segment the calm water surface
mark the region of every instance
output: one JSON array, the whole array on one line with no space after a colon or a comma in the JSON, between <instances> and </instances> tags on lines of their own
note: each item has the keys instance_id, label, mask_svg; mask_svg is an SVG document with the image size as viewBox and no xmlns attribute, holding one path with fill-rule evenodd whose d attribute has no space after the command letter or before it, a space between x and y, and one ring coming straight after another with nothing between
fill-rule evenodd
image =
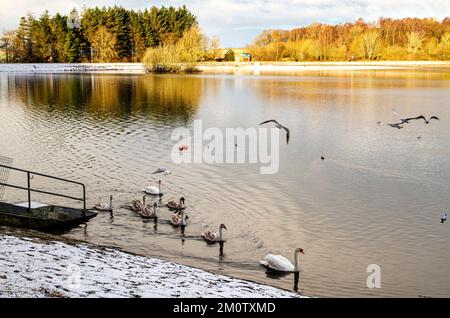
<instances>
[{"instance_id":1,"label":"calm water surface","mask_svg":"<svg viewBox=\"0 0 450 318\"><path fill-rule=\"evenodd\" d=\"M114 194L115 218L103 213L90 222L87 228L77 227L65 236L177 262L293 290L293 276L273 277L257 264L266 253L280 253L292 259L295 247L302 247L307 254L301 258L300 292L315 296L435 296L450 296L450 224L440 224L439 215L450 208L450 72L445 70L425 71L417 70L326 73L306 73L301 76L192 75L182 76L124 75L22 75L0 74L0 155L12 157L16 166L83 182L87 184L89 205L108 200L110 194ZM290 145L280 144L280 171L274 175L259 175L259 164L173 164L169 156L174 143L169 139L175 127L193 128L193 120L202 119L204 127L252 127L269 118L276 118L292 129ZM141 189L157 180L150 172L158 167L169 167L174 174L162 177L165 201L186 196L191 218L184 242L180 238L180 231L162 223L156 228L122 206L142 196ZM401 130L377 125L377 121L394 122L396 118L390 110L394 107L404 115L438 115L442 120L427 125L421 122L412 123ZM225 258L219 258L218 246L208 246L197 237L208 227L216 227L221 223L227 224ZM370 290L366 286L368 264L378 264L382 270L382 289ZM31 185L78 195L77 189L35 178ZM9 201L24 201L27 194L8 189L3 198ZM24 184L23 177L12 173L9 181ZM33 199L53 203L52 198L34 195ZM162 219L169 219L170 213L162 209Z\"/></svg>"}]
</instances>

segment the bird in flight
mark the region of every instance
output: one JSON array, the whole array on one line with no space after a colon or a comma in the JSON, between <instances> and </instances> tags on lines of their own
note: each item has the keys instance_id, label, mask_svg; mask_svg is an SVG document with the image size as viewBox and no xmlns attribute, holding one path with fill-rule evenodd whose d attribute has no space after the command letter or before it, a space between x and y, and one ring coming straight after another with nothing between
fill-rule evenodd
<instances>
[{"instance_id":1,"label":"bird in flight","mask_svg":"<svg viewBox=\"0 0 450 318\"><path fill-rule=\"evenodd\" d=\"M405 127L402 126L403 123L402 122L400 123L386 124L389 126L393 128L401 129Z\"/></svg>"},{"instance_id":2,"label":"bird in flight","mask_svg":"<svg viewBox=\"0 0 450 318\"><path fill-rule=\"evenodd\" d=\"M412 120L416 120L423 119L427 125L428 124L429 124L432 119L439 120L439 118L435 116L432 116L427 120L425 116L421 115L420 116L414 117L409 118L401 119L402 123L410 123L408 122Z\"/></svg>"},{"instance_id":3,"label":"bird in flight","mask_svg":"<svg viewBox=\"0 0 450 318\"><path fill-rule=\"evenodd\" d=\"M268 120L261 123L258 125L262 125L271 122L275 123L277 128L282 129L284 129L286 132L286 139L287 145L289 142L290 134L290 130L286 127L281 124L277 121L273 119L269 120Z\"/></svg>"},{"instance_id":4,"label":"bird in flight","mask_svg":"<svg viewBox=\"0 0 450 318\"><path fill-rule=\"evenodd\" d=\"M424 120L426 124L429 124L432 119L438 120L440 119L436 116L432 116L427 120L425 116L423 115L421 115L419 116L406 118L402 117L393 107L392 112L393 114L399 117L400 117L401 124L408 123L413 120L417 120L422 119Z\"/></svg>"},{"instance_id":5,"label":"bird in flight","mask_svg":"<svg viewBox=\"0 0 450 318\"><path fill-rule=\"evenodd\" d=\"M171 174L170 170L166 168L158 168L151 173L153 174L164 173L166 175Z\"/></svg>"}]
</instances>

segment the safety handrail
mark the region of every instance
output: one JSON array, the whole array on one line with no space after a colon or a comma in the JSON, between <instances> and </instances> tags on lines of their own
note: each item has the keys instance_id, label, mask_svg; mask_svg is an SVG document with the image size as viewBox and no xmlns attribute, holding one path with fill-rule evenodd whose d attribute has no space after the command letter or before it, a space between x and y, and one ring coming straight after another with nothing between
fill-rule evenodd
<instances>
[{"instance_id":1,"label":"safety handrail","mask_svg":"<svg viewBox=\"0 0 450 318\"><path fill-rule=\"evenodd\" d=\"M18 168L8 166L0 164L0 167L13 170L15 171L22 172L27 174L27 187L23 187L0 182L0 186L10 187L22 190L26 190L28 193L28 209L31 213L31 192L39 193L43 194L56 196L70 199L83 202L83 217L87 216L86 215L86 188L84 184L79 182L74 181L58 177L56 177L40 173L30 171ZM83 192L83 197L81 198L74 197L58 193L55 193L31 188L31 178L32 174L34 176L38 176L51 179L60 181L74 184L82 186Z\"/></svg>"}]
</instances>

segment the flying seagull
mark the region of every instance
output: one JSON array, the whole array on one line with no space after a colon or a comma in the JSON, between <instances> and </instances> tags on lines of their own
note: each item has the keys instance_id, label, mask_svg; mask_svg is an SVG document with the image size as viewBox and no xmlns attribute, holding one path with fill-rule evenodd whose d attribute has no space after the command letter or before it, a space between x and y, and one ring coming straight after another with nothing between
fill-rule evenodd
<instances>
[{"instance_id":1,"label":"flying seagull","mask_svg":"<svg viewBox=\"0 0 450 318\"><path fill-rule=\"evenodd\" d=\"M426 124L429 124L432 119L439 120L441 120L436 116L431 116L428 120L422 115L418 117L424 120Z\"/></svg>"},{"instance_id":2,"label":"flying seagull","mask_svg":"<svg viewBox=\"0 0 450 318\"><path fill-rule=\"evenodd\" d=\"M431 116L429 120L426 119L425 116L421 115L420 116L414 117L409 118L401 119L402 123L409 123L409 121L413 120L417 120L422 119L424 120L426 124L430 124L429 123L432 119L439 120L439 118L435 116Z\"/></svg>"},{"instance_id":3,"label":"flying seagull","mask_svg":"<svg viewBox=\"0 0 450 318\"><path fill-rule=\"evenodd\" d=\"M268 120L261 123L258 125L262 125L271 122L275 123L277 128L282 129L284 129L286 132L286 140L287 144L289 143L290 131L289 129L281 124L277 121L273 119L269 120Z\"/></svg>"},{"instance_id":4,"label":"flying seagull","mask_svg":"<svg viewBox=\"0 0 450 318\"><path fill-rule=\"evenodd\" d=\"M433 119L438 120L440 119L436 116L431 116L428 120L422 115L414 117L405 118L393 108L392 111L393 114L399 117L400 117L401 124L408 123L412 120L416 120L423 119L427 125L429 122Z\"/></svg>"},{"instance_id":5,"label":"flying seagull","mask_svg":"<svg viewBox=\"0 0 450 318\"><path fill-rule=\"evenodd\" d=\"M171 174L170 170L167 168L160 168L156 169L156 170L151 173L153 174L164 173L166 175Z\"/></svg>"},{"instance_id":6,"label":"flying seagull","mask_svg":"<svg viewBox=\"0 0 450 318\"><path fill-rule=\"evenodd\" d=\"M401 129L405 127L401 126L403 123L395 123L393 124L386 124L389 126L393 128Z\"/></svg>"}]
</instances>

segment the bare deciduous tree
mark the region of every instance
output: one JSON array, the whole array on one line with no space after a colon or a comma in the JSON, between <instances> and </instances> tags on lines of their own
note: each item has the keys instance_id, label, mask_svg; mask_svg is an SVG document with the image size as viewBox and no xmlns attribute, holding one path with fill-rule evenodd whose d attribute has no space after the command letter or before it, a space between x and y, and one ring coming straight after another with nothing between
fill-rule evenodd
<instances>
[{"instance_id":1,"label":"bare deciduous tree","mask_svg":"<svg viewBox=\"0 0 450 318\"><path fill-rule=\"evenodd\" d=\"M422 49L422 45L424 40L424 36L421 33L417 32L409 32L407 35L408 42L407 43L407 50L409 53L416 54Z\"/></svg>"},{"instance_id":2,"label":"bare deciduous tree","mask_svg":"<svg viewBox=\"0 0 450 318\"><path fill-rule=\"evenodd\" d=\"M368 31L363 34L362 43L361 43L365 58L369 60L374 60L378 58L381 54L383 47L381 37L379 32L375 30L372 30Z\"/></svg>"}]
</instances>

